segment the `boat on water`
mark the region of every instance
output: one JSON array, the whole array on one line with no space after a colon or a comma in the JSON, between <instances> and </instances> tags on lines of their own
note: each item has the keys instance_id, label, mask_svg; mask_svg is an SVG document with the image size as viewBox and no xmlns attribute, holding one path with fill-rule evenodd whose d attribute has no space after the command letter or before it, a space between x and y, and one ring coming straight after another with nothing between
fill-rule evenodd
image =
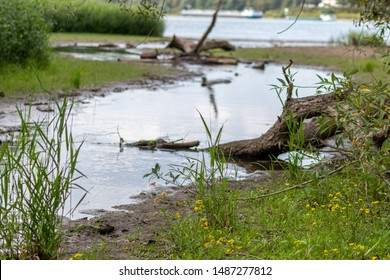
<instances>
[{"instance_id":1,"label":"boat on water","mask_svg":"<svg viewBox=\"0 0 390 280\"><path fill-rule=\"evenodd\" d=\"M335 21L336 20L336 16L332 14L321 14L320 17L321 20L327 22L331 21Z\"/></svg>"},{"instance_id":2,"label":"boat on water","mask_svg":"<svg viewBox=\"0 0 390 280\"><path fill-rule=\"evenodd\" d=\"M218 16L221 17L242 18L259 18L263 17L263 13L262 12L258 12L250 8L246 8L241 11L229 10L222 10L218 12ZM181 11L181 15L184 16L196 16L209 17L211 16L216 12L213 10L189 9L185 9Z\"/></svg>"}]
</instances>

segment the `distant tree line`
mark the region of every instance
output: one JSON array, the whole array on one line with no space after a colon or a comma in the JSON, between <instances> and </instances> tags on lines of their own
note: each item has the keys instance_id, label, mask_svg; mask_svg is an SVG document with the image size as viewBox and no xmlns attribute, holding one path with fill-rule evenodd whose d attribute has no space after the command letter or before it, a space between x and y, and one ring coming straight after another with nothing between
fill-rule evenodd
<instances>
[{"instance_id":1,"label":"distant tree line","mask_svg":"<svg viewBox=\"0 0 390 280\"><path fill-rule=\"evenodd\" d=\"M298 7L302 4L303 0L224 0L222 5L222 9L229 10L241 10L246 7L250 7L255 9L264 11L271 10L276 10L286 8L286 7L291 8ZM193 0L169 0L165 2L165 7L168 12L178 11L186 7L194 9L213 9L215 6L215 1ZM322 0L306 0L305 3L308 4L318 5Z\"/></svg>"}]
</instances>

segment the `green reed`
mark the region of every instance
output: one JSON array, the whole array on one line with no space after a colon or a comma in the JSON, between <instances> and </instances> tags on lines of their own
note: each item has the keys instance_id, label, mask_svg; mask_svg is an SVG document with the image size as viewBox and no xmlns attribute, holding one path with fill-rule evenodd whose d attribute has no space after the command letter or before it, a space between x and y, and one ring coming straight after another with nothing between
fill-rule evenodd
<instances>
[{"instance_id":1,"label":"green reed","mask_svg":"<svg viewBox=\"0 0 390 280\"><path fill-rule=\"evenodd\" d=\"M73 104L66 99L56 103L56 113L52 116L48 116L38 121L29 121L29 111L26 117L18 108L21 125L20 132L1 146L0 157L1 186L0 191L0 257L4 259L53 259L57 257L60 243L62 222L65 211L65 202L69 198L72 188L83 188L75 183L82 175L76 168L77 160L82 144L76 146L68 123L70 119ZM74 208L68 210L73 212Z\"/></svg>"},{"instance_id":2,"label":"green reed","mask_svg":"<svg viewBox=\"0 0 390 280\"><path fill-rule=\"evenodd\" d=\"M186 162L180 165L170 165L170 170L167 174L162 174L159 164L156 164L151 173L145 175L145 177L155 178L164 180L167 184L172 184L178 186L185 186L183 185L195 186L197 193L197 198L194 210L207 221L206 225L216 228L224 228L230 230L235 227L237 220L236 205L237 197L237 193L234 189L228 188L228 183L232 176L232 171L228 169L228 160L220 149L219 144L221 139L223 127L220 128L215 139L213 136L203 116L199 113L201 119L206 131L208 146L209 159L207 159L203 151L201 158L186 157ZM233 175L237 177L236 170Z\"/></svg>"}]
</instances>

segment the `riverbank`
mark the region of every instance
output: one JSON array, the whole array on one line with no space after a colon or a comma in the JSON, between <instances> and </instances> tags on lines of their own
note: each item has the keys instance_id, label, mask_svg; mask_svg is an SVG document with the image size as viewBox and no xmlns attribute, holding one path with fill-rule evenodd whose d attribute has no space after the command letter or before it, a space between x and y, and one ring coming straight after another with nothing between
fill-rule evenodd
<instances>
[{"instance_id":1,"label":"riverbank","mask_svg":"<svg viewBox=\"0 0 390 280\"><path fill-rule=\"evenodd\" d=\"M117 206L118 211L106 213L90 220L84 219L66 223L64 227L64 236L60 253L61 259L255 259L390 259L389 212L389 201L381 197L375 190L382 187L378 177L370 178L370 184L367 188L366 174L356 174L356 161L348 164L333 176L323 176L313 172L300 170L298 178L292 179L287 172L260 172L247 180L230 182L230 188L238 189L237 222L235 228L209 228L204 222L204 212L199 210L199 198L194 194L195 188L171 189L157 189L149 193L142 194L136 198L143 200L140 204ZM240 57L244 62L271 61L283 64L292 57L295 62L307 65L319 65L329 62L327 66L337 70L341 59L345 59L341 64L366 67L368 75L382 72L380 66L367 67L371 62L365 61L367 52L359 54L359 64L355 63L356 56L343 46L332 48L272 48L264 50L239 50L228 54ZM177 72L163 72L159 73L161 84L175 79ZM123 82L127 87L131 83L143 86L153 79L141 75L139 79ZM322 166L321 174L327 174L333 171L334 165ZM101 63L107 67L120 62ZM76 91L82 93L87 92L87 88ZM150 69L150 65L146 65L146 72ZM18 82L13 85L17 88Z\"/></svg>"}]
</instances>

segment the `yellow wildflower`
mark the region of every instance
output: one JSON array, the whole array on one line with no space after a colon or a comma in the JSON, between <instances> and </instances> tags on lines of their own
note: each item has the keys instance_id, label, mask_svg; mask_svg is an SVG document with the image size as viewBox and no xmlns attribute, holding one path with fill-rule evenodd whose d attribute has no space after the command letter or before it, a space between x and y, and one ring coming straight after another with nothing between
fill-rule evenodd
<instances>
[{"instance_id":1,"label":"yellow wildflower","mask_svg":"<svg viewBox=\"0 0 390 280\"><path fill-rule=\"evenodd\" d=\"M372 204L370 205L377 205L381 202L379 201L374 201L370 203Z\"/></svg>"},{"instance_id":2,"label":"yellow wildflower","mask_svg":"<svg viewBox=\"0 0 390 280\"><path fill-rule=\"evenodd\" d=\"M159 197L157 197L153 200L155 201L153 202L157 204L159 201L160 200Z\"/></svg>"},{"instance_id":3,"label":"yellow wildflower","mask_svg":"<svg viewBox=\"0 0 390 280\"><path fill-rule=\"evenodd\" d=\"M167 195L167 193L165 192L163 192L159 195L162 197L166 197Z\"/></svg>"},{"instance_id":4,"label":"yellow wildflower","mask_svg":"<svg viewBox=\"0 0 390 280\"><path fill-rule=\"evenodd\" d=\"M360 91L364 93L371 92L371 90L367 88L362 88Z\"/></svg>"},{"instance_id":5,"label":"yellow wildflower","mask_svg":"<svg viewBox=\"0 0 390 280\"><path fill-rule=\"evenodd\" d=\"M357 249L358 249L362 251L366 248L364 247L366 246L359 244L357 245Z\"/></svg>"},{"instance_id":6,"label":"yellow wildflower","mask_svg":"<svg viewBox=\"0 0 390 280\"><path fill-rule=\"evenodd\" d=\"M181 217L180 213L178 211L176 214L177 219L180 219Z\"/></svg>"},{"instance_id":7,"label":"yellow wildflower","mask_svg":"<svg viewBox=\"0 0 390 280\"><path fill-rule=\"evenodd\" d=\"M217 245L221 245L222 244L226 242L224 241L226 241L224 237L220 237L216 242Z\"/></svg>"},{"instance_id":8,"label":"yellow wildflower","mask_svg":"<svg viewBox=\"0 0 390 280\"><path fill-rule=\"evenodd\" d=\"M309 209L311 208L310 204L306 204L306 208Z\"/></svg>"},{"instance_id":9,"label":"yellow wildflower","mask_svg":"<svg viewBox=\"0 0 390 280\"><path fill-rule=\"evenodd\" d=\"M365 211L366 214L369 214L370 213L370 209L368 208L366 208Z\"/></svg>"},{"instance_id":10,"label":"yellow wildflower","mask_svg":"<svg viewBox=\"0 0 390 280\"><path fill-rule=\"evenodd\" d=\"M74 254L71 258L70 256L69 260L76 260L81 258L82 256L82 254L78 253Z\"/></svg>"},{"instance_id":11,"label":"yellow wildflower","mask_svg":"<svg viewBox=\"0 0 390 280\"><path fill-rule=\"evenodd\" d=\"M370 259L373 260L378 260L378 257L376 256L374 256Z\"/></svg>"},{"instance_id":12,"label":"yellow wildflower","mask_svg":"<svg viewBox=\"0 0 390 280\"><path fill-rule=\"evenodd\" d=\"M338 253L339 251L339 249L335 248L333 248L332 251L334 253Z\"/></svg>"},{"instance_id":13,"label":"yellow wildflower","mask_svg":"<svg viewBox=\"0 0 390 280\"><path fill-rule=\"evenodd\" d=\"M328 250L325 249L324 251L324 255L327 256L328 256Z\"/></svg>"},{"instance_id":14,"label":"yellow wildflower","mask_svg":"<svg viewBox=\"0 0 390 280\"><path fill-rule=\"evenodd\" d=\"M294 241L294 243L296 246L300 246L302 243L302 241L301 240L298 240Z\"/></svg>"},{"instance_id":15,"label":"yellow wildflower","mask_svg":"<svg viewBox=\"0 0 390 280\"><path fill-rule=\"evenodd\" d=\"M234 250L229 248L226 250L226 255L231 254L235 251Z\"/></svg>"}]
</instances>

